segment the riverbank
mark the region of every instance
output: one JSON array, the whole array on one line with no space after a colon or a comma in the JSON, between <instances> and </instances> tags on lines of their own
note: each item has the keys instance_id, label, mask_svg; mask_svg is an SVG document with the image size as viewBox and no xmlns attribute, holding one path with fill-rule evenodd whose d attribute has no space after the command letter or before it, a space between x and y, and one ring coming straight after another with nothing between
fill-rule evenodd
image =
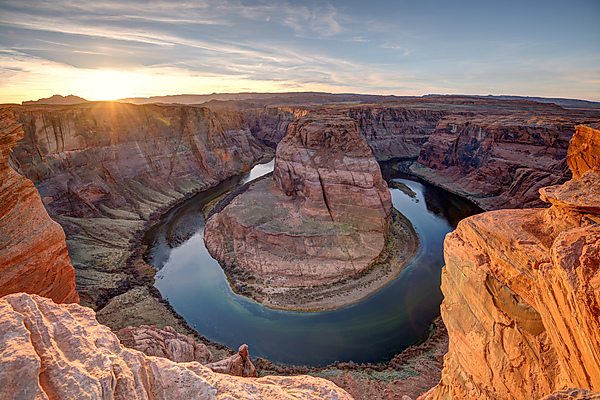
<instances>
[{"instance_id":1,"label":"riverbank","mask_svg":"<svg viewBox=\"0 0 600 400\"><path fill-rule=\"evenodd\" d=\"M136 191L141 193L150 192L152 200L152 208L148 210L146 218L142 219L124 211L113 210L112 218L77 218L52 215L53 219L61 224L67 236L66 240L71 260L75 268L77 289L80 294L81 304L95 310L98 321L115 332L127 326L153 325L161 329L165 326L172 326L177 332L191 336L196 340L207 345L216 360L235 354L234 350L220 343L214 342L201 335L178 314L169 303L154 286L155 269L142 258L146 246L143 242L146 232L159 222L162 216L174 208L185 203L198 194L213 190L222 182L213 181L207 182L198 189L192 188L187 193L169 192L166 196L161 189L156 187L146 188L134 187ZM273 154L267 154L257 164L271 161Z\"/></svg>"}]
</instances>

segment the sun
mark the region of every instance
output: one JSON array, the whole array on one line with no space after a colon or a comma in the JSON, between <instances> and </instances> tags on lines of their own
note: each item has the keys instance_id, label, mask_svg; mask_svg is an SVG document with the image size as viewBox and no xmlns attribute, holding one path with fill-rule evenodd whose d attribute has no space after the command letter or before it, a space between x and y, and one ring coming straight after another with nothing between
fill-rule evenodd
<instances>
[{"instance_id":1,"label":"sun","mask_svg":"<svg viewBox=\"0 0 600 400\"><path fill-rule=\"evenodd\" d=\"M77 83L78 89L78 93L81 93L87 100L114 100L132 96L138 87L140 78L134 72L105 69L89 70L79 78Z\"/></svg>"}]
</instances>

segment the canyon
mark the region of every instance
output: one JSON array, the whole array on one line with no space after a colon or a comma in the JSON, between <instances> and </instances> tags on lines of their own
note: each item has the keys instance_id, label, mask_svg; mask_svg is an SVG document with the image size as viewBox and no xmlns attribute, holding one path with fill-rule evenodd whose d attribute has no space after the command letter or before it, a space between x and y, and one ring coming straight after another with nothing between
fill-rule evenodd
<instances>
[{"instance_id":1,"label":"canyon","mask_svg":"<svg viewBox=\"0 0 600 400\"><path fill-rule=\"evenodd\" d=\"M257 109L238 101L234 108L169 105L137 105L93 102L74 105L31 105L11 107L23 132L4 109L2 113L2 192L2 249L16 249L15 265L28 254L41 278L20 270L25 279L2 282L2 295L22 290L47 296L58 302L78 302L95 310L97 320L116 332L130 325L172 326L175 333L188 335L220 359L235 353L204 338L187 325L152 286L154 272L142 261L139 237L160 215L174 204L274 156L273 146L281 142L294 121L316 111L355 124L376 160L401 159L398 168L470 199L486 210L521 208L482 214L462 222L445 244L446 265L443 276L444 303L441 311L451 339L440 383L426 398L511 398L530 398L592 395L583 390L598 391L597 296L598 234L597 174L593 171L598 159L598 113L527 101L460 97L437 97L356 104L280 104ZM28 355L11 358L3 352L2 366L35 375L50 358L36 359L39 343L19 321L34 321L36 309L63 317L95 332L107 348L98 350L123 370L149 364L145 379L155 379L152 370L180 374L190 386L144 386L156 391L193 389L210 397L215 386L229 390L261 391L274 381L293 390L304 386L323 396L348 396L334 386L309 378L264 378L260 381L225 380L199 364L177 364L123 348L106 327L93 324L91 310L75 305L56 306L36 296L10 295L0 299L8 317L1 332L20 331L19 338L2 337L13 351L18 343ZM103 377L101 385L135 381L137 375L123 372L127 378ZM61 229L44 214L40 199L49 214L65 230L67 255ZM21 248L5 241L31 234ZM35 327L51 338L53 327ZM350 389L349 374L337 384ZM369 398L389 397L376 389ZM18 367L23 359L33 367ZM531 209L549 204L551 208Z\"/></svg>"}]
</instances>

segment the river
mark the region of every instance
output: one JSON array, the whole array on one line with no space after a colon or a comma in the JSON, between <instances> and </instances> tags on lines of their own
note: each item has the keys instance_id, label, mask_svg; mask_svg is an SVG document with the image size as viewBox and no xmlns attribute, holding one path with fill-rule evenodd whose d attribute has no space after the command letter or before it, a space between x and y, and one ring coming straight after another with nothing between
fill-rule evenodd
<instances>
[{"instance_id":1,"label":"river","mask_svg":"<svg viewBox=\"0 0 600 400\"><path fill-rule=\"evenodd\" d=\"M243 343L247 343L252 357L260 356L276 363L313 366L330 364L337 360L370 363L386 362L407 347L424 338L433 319L438 316L442 295L440 290L441 270L443 263L443 240L460 219L481 211L468 201L429 185L398 177L387 163L381 167L387 181L393 179L404 184L414 192L414 197L398 189L390 189L394 206L411 221L419 237L419 246L417 254L394 280L377 292L354 304L334 310L317 312L298 312L269 309L250 299L233 293L218 262L210 257L203 243L204 219L201 210L207 202L224 192L271 171L273 163L254 167L249 174L232 178L215 188L197 195L166 213L156 225L146 234L145 241L149 248L146 254L147 260L157 269L155 285L181 315L203 335L212 340L236 348Z\"/></svg>"}]
</instances>

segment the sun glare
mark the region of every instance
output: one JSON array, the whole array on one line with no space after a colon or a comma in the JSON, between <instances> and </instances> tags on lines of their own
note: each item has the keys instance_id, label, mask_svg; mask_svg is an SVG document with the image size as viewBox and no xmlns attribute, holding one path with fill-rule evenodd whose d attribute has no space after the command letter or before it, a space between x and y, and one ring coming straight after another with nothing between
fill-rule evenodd
<instances>
[{"instance_id":1,"label":"sun glare","mask_svg":"<svg viewBox=\"0 0 600 400\"><path fill-rule=\"evenodd\" d=\"M131 96L142 82L140 82L141 77L132 72L112 70L91 70L86 73L78 80L77 85L79 88L78 92L84 97L89 100L114 100Z\"/></svg>"}]
</instances>

